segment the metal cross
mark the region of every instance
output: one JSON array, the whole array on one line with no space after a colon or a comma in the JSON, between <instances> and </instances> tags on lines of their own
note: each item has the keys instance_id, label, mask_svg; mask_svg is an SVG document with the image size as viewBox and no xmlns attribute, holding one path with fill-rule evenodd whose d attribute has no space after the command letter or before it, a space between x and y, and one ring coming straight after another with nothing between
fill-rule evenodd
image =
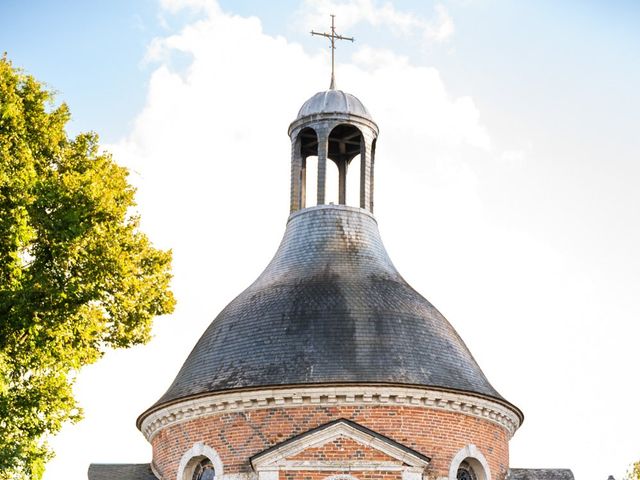
<instances>
[{"instance_id":1,"label":"metal cross","mask_svg":"<svg viewBox=\"0 0 640 480\"><path fill-rule=\"evenodd\" d=\"M331 17L331 33L322 33L316 32L312 30L310 35L316 35L325 37L330 39L331 43L331 64L332 68L331 73L331 79L330 88L331 90L335 89L335 53L334 55L335 47L335 40L346 40L354 42L354 37L347 37L340 35L336 34L334 21L336 16L332 14Z\"/></svg>"}]
</instances>

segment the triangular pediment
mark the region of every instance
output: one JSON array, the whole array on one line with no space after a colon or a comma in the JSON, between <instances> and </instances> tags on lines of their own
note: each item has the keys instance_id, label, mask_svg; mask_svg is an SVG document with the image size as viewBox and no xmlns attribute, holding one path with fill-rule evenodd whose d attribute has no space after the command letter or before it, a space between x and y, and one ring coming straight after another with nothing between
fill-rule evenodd
<instances>
[{"instance_id":1,"label":"triangular pediment","mask_svg":"<svg viewBox=\"0 0 640 480\"><path fill-rule=\"evenodd\" d=\"M286 461L299 463L304 462L309 463L326 461L327 459L331 459L335 461L346 460L353 458L366 462L383 462L390 464L403 465L402 461L380 450L361 443L344 435L340 435L332 440L327 441L317 446L307 448L294 455L286 457Z\"/></svg>"},{"instance_id":2,"label":"triangular pediment","mask_svg":"<svg viewBox=\"0 0 640 480\"><path fill-rule=\"evenodd\" d=\"M387 437L349 420L341 419L326 424L291 438L252 457L251 462L255 471L278 469L301 465L318 466L339 463L344 465L364 463L402 467L403 466L423 469L429 464L430 458Z\"/></svg>"}]
</instances>

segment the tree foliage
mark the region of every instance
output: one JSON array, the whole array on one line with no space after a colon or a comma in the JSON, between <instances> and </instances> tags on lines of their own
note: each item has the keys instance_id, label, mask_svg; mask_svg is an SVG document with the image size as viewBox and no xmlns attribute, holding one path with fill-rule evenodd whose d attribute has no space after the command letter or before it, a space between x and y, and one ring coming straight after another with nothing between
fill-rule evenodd
<instances>
[{"instance_id":1,"label":"tree foliage","mask_svg":"<svg viewBox=\"0 0 640 480\"><path fill-rule=\"evenodd\" d=\"M84 133L70 139L64 129L70 117L66 104L54 106L52 93L34 78L13 67L5 55L0 60L0 479L37 479L41 477L47 460L52 456L46 442L47 437L58 432L64 423L80 419L81 411L73 396L72 387L75 374L84 365L94 362L110 347L128 347L148 341L153 317L173 311L174 299L169 289L171 252L156 250L138 227L139 219L130 213L134 204L134 189L127 183L127 170L114 162L109 154L99 152L98 138L95 133Z\"/></svg>"},{"instance_id":2,"label":"tree foliage","mask_svg":"<svg viewBox=\"0 0 640 480\"><path fill-rule=\"evenodd\" d=\"M626 475L625 480L640 480L640 461L633 463L630 468Z\"/></svg>"}]
</instances>

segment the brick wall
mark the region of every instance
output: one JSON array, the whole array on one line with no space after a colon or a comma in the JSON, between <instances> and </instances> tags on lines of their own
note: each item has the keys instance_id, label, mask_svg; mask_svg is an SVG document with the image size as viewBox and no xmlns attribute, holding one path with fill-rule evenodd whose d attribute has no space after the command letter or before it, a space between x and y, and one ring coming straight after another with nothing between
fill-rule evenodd
<instances>
[{"instance_id":1,"label":"brick wall","mask_svg":"<svg viewBox=\"0 0 640 480\"><path fill-rule=\"evenodd\" d=\"M378 461L382 461L398 463L395 459L378 450L367 447L349 438L340 438L331 442L328 442L320 447L314 447L308 448L296 455L287 458L291 460L313 461L340 460L347 458L361 460Z\"/></svg>"},{"instance_id":2,"label":"brick wall","mask_svg":"<svg viewBox=\"0 0 640 480\"><path fill-rule=\"evenodd\" d=\"M454 455L468 444L475 444L486 458L490 467L493 480L503 480L508 467L508 435L506 430L492 422L460 413L419 407L397 406L316 406L306 405L297 407L268 408L239 412L221 413L167 426L156 434L152 440L154 464L164 479L175 479L179 463L184 453L197 442L202 442L216 450L222 461L225 474L252 473L250 457L280 442L336 419L343 418L349 419L405 445L431 458L429 477L448 477L449 466ZM332 473L324 472L308 472L310 480L315 480L319 473L323 479ZM359 478L363 480L374 480L374 472L370 472ZM388 472L394 479L378 477L382 480L397 480L397 472ZM297 475L296 480L304 478Z\"/></svg>"}]
</instances>

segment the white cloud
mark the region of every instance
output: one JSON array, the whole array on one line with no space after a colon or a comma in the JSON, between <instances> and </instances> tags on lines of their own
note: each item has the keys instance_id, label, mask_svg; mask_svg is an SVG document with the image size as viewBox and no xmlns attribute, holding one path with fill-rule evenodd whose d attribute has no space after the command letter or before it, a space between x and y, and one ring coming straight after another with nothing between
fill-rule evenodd
<instances>
[{"instance_id":1,"label":"white cloud","mask_svg":"<svg viewBox=\"0 0 640 480\"><path fill-rule=\"evenodd\" d=\"M163 9L170 13L176 13L184 9L190 9L214 13L219 10L219 6L216 0L160 0L160 4Z\"/></svg>"},{"instance_id":2,"label":"white cloud","mask_svg":"<svg viewBox=\"0 0 640 480\"><path fill-rule=\"evenodd\" d=\"M452 37L455 31L453 20L447 10L443 5L439 4L435 6L436 16L435 20L427 25L425 32L427 38L436 42L446 42Z\"/></svg>"},{"instance_id":3,"label":"white cloud","mask_svg":"<svg viewBox=\"0 0 640 480\"><path fill-rule=\"evenodd\" d=\"M546 161L554 166L535 173L535 149L492 140L472 97L451 95L437 69L418 66L392 51L370 48L360 38L351 63L338 64L337 85L357 95L368 106L381 129L376 155L376 214L390 255L409 283L435 303L452 322L498 389L526 411L527 421L511 443L512 466L565 466L591 473L608 461L612 467L631 456L639 421L624 408L611 409L611 398L639 398L637 381L620 382L620 375L632 376L636 359L638 269L632 269L637 257L610 257L624 240L635 253L633 239L614 234L615 243L589 244L589 237L607 237L619 218L612 212L612 223L594 221L593 208L567 209L566 199L582 192L573 170L562 178L561 162ZM165 0L166 14L186 7L203 15L179 32L156 40L149 48L148 61L159 62L150 79L145 106L127 137L109 147L117 160L133 169L144 229L159 246L174 249L175 290L179 303L173 318L156 320L155 339L146 347L111 353L81 373L76 390L88 417L53 440L59 455L47 469L47 479L85 478L88 462L148 462L152 453L134 424L136 416L160 397L202 331L227 302L253 281L276 249L288 214L290 144L285 130L304 100L329 84L327 53L313 55L283 38L265 35L258 19L223 14L214 1ZM326 23L328 8L336 4L339 30L359 22L387 26L400 34L432 36L431 41L450 39L454 29L444 9L429 21L372 0L317 1L305 4L316 30ZM634 275L601 275L591 258L599 254L607 268L618 263ZM497 223L489 199L512 204L513 218ZM558 255L558 238L576 250L591 246L582 257ZM603 174L590 186L594 204L598 208L608 195L599 195ZM555 217L562 228L543 232L537 217ZM171 60L177 54L191 59L186 68L177 70ZM582 210L586 235L570 230ZM523 232L509 224L524 225L519 216L533 220L533 227ZM533 215L524 208L527 192L531 192ZM630 195L620 208L638 204ZM618 329L624 335L610 336L609 330ZM481 160L496 157L505 162L486 162ZM612 285L625 295L611 295ZM528 191L527 183L543 186ZM594 435L583 435L587 424Z\"/></svg>"},{"instance_id":4,"label":"white cloud","mask_svg":"<svg viewBox=\"0 0 640 480\"><path fill-rule=\"evenodd\" d=\"M399 10L390 2L381 3L374 0L351 0L347 1L327 0L305 0L303 6L296 12L295 21L300 24L303 29L308 30L312 29L317 30L328 23L328 13L336 15L338 33L346 31L351 27L360 23L365 23L375 26L383 26L389 28L395 35L421 35L426 41L439 43L448 41L454 33L455 29L453 20L444 6L440 4L435 6L435 19L426 19L413 13Z\"/></svg>"},{"instance_id":5,"label":"white cloud","mask_svg":"<svg viewBox=\"0 0 640 480\"><path fill-rule=\"evenodd\" d=\"M430 149L446 149L449 154L464 144L484 150L490 150L491 142L488 132L479 119L480 114L472 98L466 96L454 98L449 95L438 70L434 68L412 65L406 57L399 56L388 50L383 50L362 46L353 55L354 64L345 66L337 78L341 84L340 76L348 76L350 83L374 113L379 113L381 120L388 119L394 120L388 128L411 135L422 143L428 139Z\"/></svg>"},{"instance_id":6,"label":"white cloud","mask_svg":"<svg viewBox=\"0 0 640 480\"><path fill-rule=\"evenodd\" d=\"M114 152L146 177L144 185L159 185L150 178L168 174L162 169L179 170L170 174L174 182L184 176L183 183L199 185L190 192L203 192L215 186L215 192L225 192L229 187L228 177L216 183L223 169L232 178L251 169L257 174L242 181L246 191L259 191L264 185L264 179L275 176L274 164L263 159L266 151L287 155L287 138L281 134L302 103L313 91L324 88L328 80L326 54L311 55L283 38L265 35L257 19L227 15L210 6L204 19L190 24L177 34L154 40L149 48L148 60L161 62L151 77L146 107L139 116L129 137L113 147ZM393 146L396 153L408 150L409 139L425 144L425 149L447 158L465 145L487 151L491 144L486 128L480 123L478 111L471 97L450 97L437 70L413 65L407 59L388 50L375 49L359 44L353 64L338 65L338 86L357 93L379 119L393 118L395 122L385 127L387 132L396 132L406 141ZM191 55L192 62L185 71L172 70L170 59L176 53ZM286 176L269 180L279 185ZM194 170L201 173L192 179ZM174 0L170 9L178 8Z\"/></svg>"},{"instance_id":7,"label":"white cloud","mask_svg":"<svg viewBox=\"0 0 640 480\"><path fill-rule=\"evenodd\" d=\"M500 155L500 159L506 162L520 164L524 162L526 158L526 154L524 150L506 150Z\"/></svg>"},{"instance_id":8,"label":"white cloud","mask_svg":"<svg viewBox=\"0 0 640 480\"><path fill-rule=\"evenodd\" d=\"M263 33L260 20L225 14L212 2L166 0L163 4L170 13L185 7L201 10L203 16L178 32L152 41L146 60L158 63L149 81L146 103L125 139L107 147L118 161L131 169L144 229L159 247L174 249L174 288L179 304L171 319L157 319L154 342L144 348L109 353L96 365L81 372L76 391L86 411L86 419L77 427L70 427L53 441L58 453L47 469L47 479L84 477L88 462L149 462L150 449L134 425L136 416L158 398L203 330L220 309L255 278L277 247L288 213L290 146L286 131L302 103L314 93L327 87L329 79L326 54L308 54L300 45ZM352 64L338 64L338 85L358 95L380 123L382 137L378 145L377 177L386 179L376 184L380 201L379 218L393 219L397 205L442 202L448 207L436 214L440 220L458 229L451 221L474 211L474 224L480 228L475 175L461 156L464 148L483 153L491 143L472 98L450 96L437 70L413 65L406 57L360 44ZM385 11L398 27L413 21L388 5L375 8L378 15ZM176 53L192 59L186 68L177 71L170 60ZM387 223L393 230L401 219ZM392 243L395 235L385 237Z\"/></svg>"}]
</instances>

